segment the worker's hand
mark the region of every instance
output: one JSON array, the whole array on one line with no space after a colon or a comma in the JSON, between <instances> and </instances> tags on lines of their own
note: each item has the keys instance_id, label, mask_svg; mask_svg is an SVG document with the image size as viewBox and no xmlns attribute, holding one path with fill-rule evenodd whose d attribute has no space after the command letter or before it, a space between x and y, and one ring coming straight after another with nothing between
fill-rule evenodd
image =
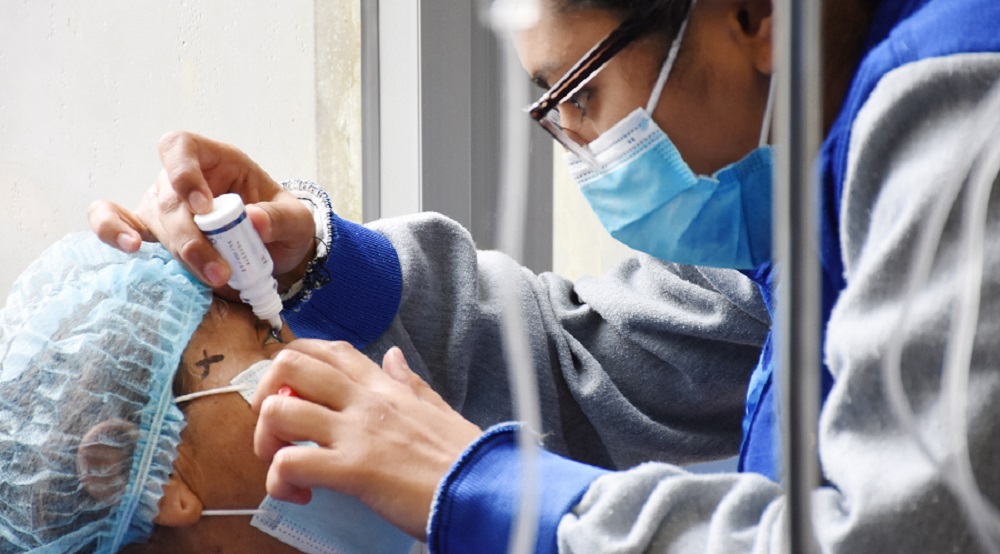
<instances>
[{"instance_id":1,"label":"worker's hand","mask_svg":"<svg viewBox=\"0 0 1000 554\"><path fill-rule=\"evenodd\" d=\"M159 241L200 280L216 289L228 283L230 268L195 225L193 215L211 212L213 197L230 192L239 194L247 206L247 213L271 254L280 283L291 284L299 278L314 250L314 223L310 211L277 183L244 153L232 146L186 132L172 132L159 139L159 153L163 167L155 183L144 195L137 210L133 212L109 201L97 201L90 206L88 217L90 226L103 242L127 252L135 252L143 241Z\"/></svg>"},{"instance_id":2,"label":"worker's hand","mask_svg":"<svg viewBox=\"0 0 1000 554\"><path fill-rule=\"evenodd\" d=\"M435 488L462 452L483 432L477 426L462 417L409 368L399 348L393 348L384 356L383 370L347 343L300 339L289 344L276 358L254 393L254 409L260 412L255 434L255 451L263 460L271 462L267 480L267 492L277 499L306 504L311 497L310 488L323 487L357 497L386 520L419 540L426 540L426 529ZM289 386L297 397L276 394L282 386ZM314 441L319 447L289 445L301 441Z\"/></svg>"}]
</instances>

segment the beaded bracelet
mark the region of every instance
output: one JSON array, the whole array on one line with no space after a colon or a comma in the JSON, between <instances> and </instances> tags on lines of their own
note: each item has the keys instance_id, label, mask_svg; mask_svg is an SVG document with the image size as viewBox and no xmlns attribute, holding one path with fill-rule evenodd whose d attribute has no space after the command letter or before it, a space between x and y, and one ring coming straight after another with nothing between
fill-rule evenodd
<instances>
[{"instance_id":1,"label":"beaded bracelet","mask_svg":"<svg viewBox=\"0 0 1000 554\"><path fill-rule=\"evenodd\" d=\"M312 181L296 179L280 183L282 187L309 208L315 223L316 255L307 265L303 277L289 288L281 297L285 308L295 310L308 300L314 291L329 283L331 279L326 264L334 236L333 211L329 196L326 191Z\"/></svg>"}]
</instances>

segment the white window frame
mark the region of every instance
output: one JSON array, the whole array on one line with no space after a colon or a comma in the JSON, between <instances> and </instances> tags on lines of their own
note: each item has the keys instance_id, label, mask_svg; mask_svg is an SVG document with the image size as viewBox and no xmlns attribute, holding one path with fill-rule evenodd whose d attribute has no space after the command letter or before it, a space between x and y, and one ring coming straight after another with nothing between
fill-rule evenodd
<instances>
[{"instance_id":1,"label":"white window frame","mask_svg":"<svg viewBox=\"0 0 1000 554\"><path fill-rule=\"evenodd\" d=\"M445 214L469 229L481 250L496 245L495 233L500 142L500 112L502 88L499 51L495 36L479 24L478 3L467 0L362 0L363 214L365 221L429 210ZM531 153L531 171L526 234L531 239L520 261L537 272L552 268L552 169L551 140L543 131L535 130L527 147Z\"/></svg>"}]
</instances>

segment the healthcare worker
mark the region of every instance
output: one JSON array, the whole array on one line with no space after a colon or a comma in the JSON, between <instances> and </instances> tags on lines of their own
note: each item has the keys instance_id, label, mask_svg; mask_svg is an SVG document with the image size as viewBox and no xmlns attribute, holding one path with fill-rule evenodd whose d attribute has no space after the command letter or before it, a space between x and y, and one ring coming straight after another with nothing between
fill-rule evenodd
<instances>
[{"instance_id":1,"label":"healthcare worker","mask_svg":"<svg viewBox=\"0 0 1000 554\"><path fill-rule=\"evenodd\" d=\"M251 216L274 255L295 313L287 318L299 337L347 340L370 356L400 344L413 371L406 386L385 386L373 364L341 343L299 340L279 355L258 389L257 453L272 462L267 490L276 497L304 502L312 487L327 487L356 495L391 522L428 542L433 552L504 552L520 479L511 423L470 434L469 421L483 427L510 410L500 357L496 286L516 275L529 328L543 407L542 501L537 551L771 552L782 547L784 492L772 479L779 475L769 321L773 289L767 214L772 152L766 145L772 66L773 6L769 0L632 1L544 0L540 24L515 39L528 75L548 90L531 112L569 150L571 172L605 226L618 239L650 255L628 261L604 278L572 284L551 275L532 276L498 253L476 253L466 232L439 216L427 215L359 227L335 217L321 192L289 194L302 184L281 188L238 150L195 135L175 132L161 141L162 175L136 214L107 202L93 205L90 224L104 240L127 250L159 238L209 284L223 285L228 272L191 223L191 214L208 210L211 196L234 190L258 205ZM826 366L834 378L822 412L818 443L825 484L813 495L816 534L824 552L966 552L987 543L949 483L964 459L987 507L1000 499L996 426L1000 416L997 330L1000 325L1000 250L987 248L967 392L967 450L952 450L954 422L940 393L949 326L964 267L958 248L962 193L948 217L926 287L907 295L917 242L947 183L962 183L983 146L977 123L995 116L978 108L1000 71L1000 5L992 0L845 0L824 3L824 121L827 134L820 157ZM881 371L891 340L900 335L902 380L931 461L889 408ZM737 450L743 474L693 475L660 460L681 463ZM461 413L430 427L405 423L426 399L428 384ZM760 289L754 290L734 272L703 267L740 268ZM1000 232L991 209L987 236ZM286 384L299 398L272 394ZM285 445L313 439L320 449Z\"/></svg>"}]
</instances>

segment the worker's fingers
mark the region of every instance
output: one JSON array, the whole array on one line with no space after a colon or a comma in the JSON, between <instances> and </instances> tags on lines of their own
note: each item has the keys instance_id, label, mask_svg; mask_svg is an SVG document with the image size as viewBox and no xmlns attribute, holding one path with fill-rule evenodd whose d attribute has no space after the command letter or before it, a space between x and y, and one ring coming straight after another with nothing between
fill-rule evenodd
<instances>
[{"instance_id":1,"label":"worker's fingers","mask_svg":"<svg viewBox=\"0 0 1000 554\"><path fill-rule=\"evenodd\" d=\"M271 461L277 452L291 443L306 442L313 442L323 447L333 446L335 425L338 413L303 399L281 395L272 395L263 399L258 420L254 434L254 453L264 461Z\"/></svg>"},{"instance_id":2,"label":"worker's fingers","mask_svg":"<svg viewBox=\"0 0 1000 554\"><path fill-rule=\"evenodd\" d=\"M225 193L237 193L248 204L272 200L282 189L269 175L244 153L233 146L185 131L175 131L162 136L159 145L160 158L167 175L166 180L183 205L193 214L201 214L209 212L212 206L212 198Z\"/></svg>"},{"instance_id":3,"label":"worker's fingers","mask_svg":"<svg viewBox=\"0 0 1000 554\"><path fill-rule=\"evenodd\" d=\"M383 371L396 381L406 386L421 399L441 408L447 407L447 403L422 379L410 368L401 350L397 347L393 347L383 356Z\"/></svg>"},{"instance_id":4,"label":"worker's fingers","mask_svg":"<svg viewBox=\"0 0 1000 554\"><path fill-rule=\"evenodd\" d=\"M220 288L226 286L231 275L231 269L197 227L191 222L183 218L170 218L173 222L167 222L173 229L169 242L165 244L175 257L179 260L201 281L214 288Z\"/></svg>"},{"instance_id":5,"label":"worker's fingers","mask_svg":"<svg viewBox=\"0 0 1000 554\"><path fill-rule=\"evenodd\" d=\"M105 200L99 200L90 204L88 211L88 222L91 228L102 242L128 253L135 252L140 247L142 240L155 240L143 222L132 212L113 202Z\"/></svg>"},{"instance_id":6,"label":"worker's fingers","mask_svg":"<svg viewBox=\"0 0 1000 554\"><path fill-rule=\"evenodd\" d=\"M282 275L299 267L313 249L315 234L315 224L311 211L292 195L283 191L274 196L273 200L247 205L247 214L269 251L274 262L276 275Z\"/></svg>"},{"instance_id":7,"label":"worker's fingers","mask_svg":"<svg viewBox=\"0 0 1000 554\"><path fill-rule=\"evenodd\" d=\"M216 277L229 274L229 268L201 236L195 235L196 228L192 222L192 214L203 214L211 210L213 197L225 193L237 193L247 206L248 215L268 249L275 266L275 274L293 282L300 276L289 273L303 268L305 259L314 248L315 225L310 211L292 195L281 188L256 163L235 147L192 133L180 131L166 134L160 142L160 154L163 170L158 181L157 210L163 232L157 234L164 243L178 252L197 276L214 287L221 286Z\"/></svg>"},{"instance_id":8,"label":"worker's fingers","mask_svg":"<svg viewBox=\"0 0 1000 554\"><path fill-rule=\"evenodd\" d=\"M88 210L88 224L102 242L126 252L135 252L140 246L142 241L153 242L160 240L173 256L198 278L213 288L222 288L227 284L230 273L228 266L211 244L194 224L190 213L171 193L160 195L161 185L157 184L149 189L143 198L137 214L108 200L99 200L92 203ZM161 171L161 178L165 180L165 174ZM165 228L170 229L170 233L164 233Z\"/></svg>"},{"instance_id":9,"label":"worker's fingers","mask_svg":"<svg viewBox=\"0 0 1000 554\"><path fill-rule=\"evenodd\" d=\"M214 288L226 286L231 273L230 268L205 236L195 224L191 213L174 191L168 181L168 171L164 168L160 173L155 186L143 196L138 211L140 219L147 223L149 230L171 253L178 260L201 281Z\"/></svg>"},{"instance_id":10,"label":"worker's fingers","mask_svg":"<svg viewBox=\"0 0 1000 554\"><path fill-rule=\"evenodd\" d=\"M281 387L288 386L298 397L335 410L341 410L351 399L354 389L352 381L342 372L310 354L306 343L322 343L327 341L299 339L290 343L274 357L270 368L260 380L254 394L253 409L260 410L263 402L268 396L276 394ZM350 347L347 343L332 343Z\"/></svg>"},{"instance_id":11,"label":"worker's fingers","mask_svg":"<svg viewBox=\"0 0 1000 554\"><path fill-rule=\"evenodd\" d=\"M373 378L381 374L379 367L366 356L348 343L342 341L302 340L295 341L294 348L298 351L313 357L329 365L329 367L344 375L353 382L359 384L369 383Z\"/></svg>"},{"instance_id":12,"label":"worker's fingers","mask_svg":"<svg viewBox=\"0 0 1000 554\"><path fill-rule=\"evenodd\" d=\"M248 213L256 229L265 243L281 242L302 242L302 237L309 237L315 234L315 224L310 210L300 201L286 191L282 190L269 201L262 201L247 206Z\"/></svg>"},{"instance_id":13,"label":"worker's fingers","mask_svg":"<svg viewBox=\"0 0 1000 554\"><path fill-rule=\"evenodd\" d=\"M337 452L326 449L307 446L289 446L278 451L272 461L268 472L266 485L268 494L276 499L299 503L309 499L303 492L318 487L337 490L340 484L350 480L349 471L336 461Z\"/></svg>"},{"instance_id":14,"label":"worker's fingers","mask_svg":"<svg viewBox=\"0 0 1000 554\"><path fill-rule=\"evenodd\" d=\"M301 502L307 489L319 486L355 496L392 524L422 539L436 486L461 453L483 432L430 393L396 350L386 357L387 372L348 344L298 339L277 355L253 397L272 394L262 401L255 436L255 453L271 463L268 478L268 492L275 497ZM274 394L282 383L291 383L302 399ZM313 441L319 446L308 448L287 445L300 441Z\"/></svg>"},{"instance_id":15,"label":"worker's fingers","mask_svg":"<svg viewBox=\"0 0 1000 554\"><path fill-rule=\"evenodd\" d=\"M166 134L159 140L159 155L169 183L178 196L191 213L201 214L211 211L213 194L204 175L205 166L215 166L211 148L203 148L204 137L182 131L175 131Z\"/></svg>"}]
</instances>

